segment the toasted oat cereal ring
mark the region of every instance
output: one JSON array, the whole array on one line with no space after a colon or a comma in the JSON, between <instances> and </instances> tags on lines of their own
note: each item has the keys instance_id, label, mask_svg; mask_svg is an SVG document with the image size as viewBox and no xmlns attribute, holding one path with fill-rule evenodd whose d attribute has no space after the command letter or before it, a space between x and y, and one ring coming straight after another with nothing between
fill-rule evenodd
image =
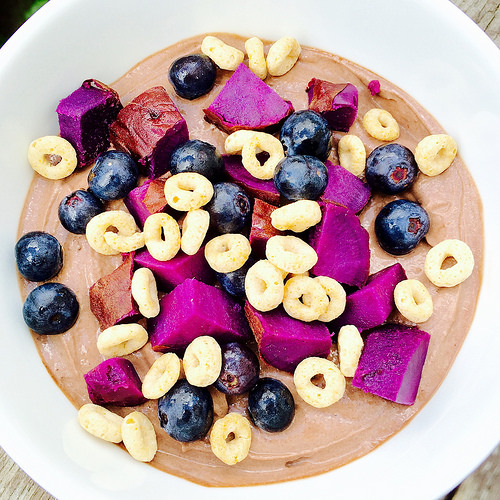
<instances>
[{"instance_id":1,"label":"toasted oat cereal ring","mask_svg":"<svg viewBox=\"0 0 500 500\"><path fill-rule=\"evenodd\" d=\"M201 336L194 339L188 346L185 351L183 359L183 366L186 378L191 385L199 387L206 387L214 383L217 379L221 371L222 365L222 354L220 346L214 338L209 336Z\"/></svg>"},{"instance_id":2,"label":"toasted oat cereal ring","mask_svg":"<svg viewBox=\"0 0 500 500\"><path fill-rule=\"evenodd\" d=\"M176 210L181 211L188 211L199 208L209 202L213 196L214 191L211 183L207 178L200 174L195 172L182 172L169 177L166 181L164 187L164 194L169 205Z\"/></svg>"},{"instance_id":3,"label":"toasted oat cereal ring","mask_svg":"<svg viewBox=\"0 0 500 500\"><path fill-rule=\"evenodd\" d=\"M66 140L58 136L45 136L35 140L29 145L28 152L28 161L30 165L36 172L44 177L52 180L56 180L64 178L70 175L77 168L77 155L75 150L71 144Z\"/></svg>"},{"instance_id":4,"label":"toasted oat cereal ring","mask_svg":"<svg viewBox=\"0 0 500 500\"><path fill-rule=\"evenodd\" d=\"M234 71L243 61L244 57L244 53L238 49L227 44L216 37L212 36L207 36L202 40L201 49L202 53L211 58L220 69Z\"/></svg>"},{"instance_id":5,"label":"toasted oat cereal ring","mask_svg":"<svg viewBox=\"0 0 500 500\"><path fill-rule=\"evenodd\" d=\"M310 322L318 319L321 315L325 313L329 303L327 295L320 283L313 278L305 276L297 276L290 279L285 283L284 290L283 306L288 315L296 319L306 322Z\"/></svg>"},{"instance_id":6,"label":"toasted oat cereal ring","mask_svg":"<svg viewBox=\"0 0 500 500\"><path fill-rule=\"evenodd\" d=\"M294 373L294 381L296 389L299 395L306 403L317 408L324 408L330 406L341 399L345 391L346 382L344 376L333 362L323 358L315 357L310 357L301 361L297 366ZM322 375L325 385L323 388L313 383L312 379Z\"/></svg>"},{"instance_id":7,"label":"toasted oat cereal ring","mask_svg":"<svg viewBox=\"0 0 500 500\"><path fill-rule=\"evenodd\" d=\"M132 296L139 308L139 312L146 318L152 318L157 316L160 310L156 280L151 270L147 268L138 268L133 275L131 285L131 290Z\"/></svg>"},{"instance_id":8,"label":"toasted oat cereal ring","mask_svg":"<svg viewBox=\"0 0 500 500\"><path fill-rule=\"evenodd\" d=\"M431 176L435 176L445 171L451 164L455 158L457 153L457 147L456 143L452 137L446 134L438 134L434 135L430 135L422 139L417 145L415 151L415 159L420 171L426 175Z\"/></svg>"},{"instance_id":9,"label":"toasted oat cereal ring","mask_svg":"<svg viewBox=\"0 0 500 500\"><path fill-rule=\"evenodd\" d=\"M112 326L102 331L97 340L97 347L100 353L108 358L125 356L142 348L148 342L148 332L140 325L133 322L128 324L121 324Z\"/></svg>"},{"instance_id":10,"label":"toasted oat cereal ring","mask_svg":"<svg viewBox=\"0 0 500 500\"><path fill-rule=\"evenodd\" d=\"M431 316L433 312L433 303L431 295L423 283L418 280L411 279L401 281L397 284L394 290L394 296L395 304L399 312L407 319L415 323L421 323L427 321Z\"/></svg>"},{"instance_id":11,"label":"toasted oat cereal ring","mask_svg":"<svg viewBox=\"0 0 500 500\"><path fill-rule=\"evenodd\" d=\"M332 278L325 276L319 276L314 278L323 288L329 300L328 306L325 312L317 318L318 320L324 322L329 322L341 315L344 311L346 304L346 293L342 285Z\"/></svg>"},{"instance_id":12,"label":"toasted oat cereal ring","mask_svg":"<svg viewBox=\"0 0 500 500\"><path fill-rule=\"evenodd\" d=\"M338 334L338 346L340 370L345 377L354 377L364 345L363 340L359 331L354 325L345 325L340 330Z\"/></svg>"},{"instance_id":13,"label":"toasted oat cereal ring","mask_svg":"<svg viewBox=\"0 0 500 500\"><path fill-rule=\"evenodd\" d=\"M270 48L267 55L267 66L269 74L273 76L281 76L288 72L294 66L298 59L301 51L301 47L298 41L292 37L283 37L275 42Z\"/></svg>"},{"instance_id":14,"label":"toasted oat cereal ring","mask_svg":"<svg viewBox=\"0 0 500 500\"><path fill-rule=\"evenodd\" d=\"M157 440L155 431L153 425L146 415L138 411L134 411L126 416L123 420L121 428L123 443L131 456L135 459L142 462L148 462L152 461L157 451Z\"/></svg>"},{"instance_id":15,"label":"toasted oat cereal ring","mask_svg":"<svg viewBox=\"0 0 500 500\"><path fill-rule=\"evenodd\" d=\"M388 111L378 108L373 108L364 115L362 122L367 133L376 139L383 141L393 141L399 137L399 125L392 115Z\"/></svg>"},{"instance_id":16,"label":"toasted oat cereal ring","mask_svg":"<svg viewBox=\"0 0 500 500\"><path fill-rule=\"evenodd\" d=\"M318 257L314 249L300 238L293 236L281 236L277 235L272 237L267 241L266 248L266 258L277 267L289 273L301 274L311 269L316 264Z\"/></svg>"},{"instance_id":17,"label":"toasted oat cereal ring","mask_svg":"<svg viewBox=\"0 0 500 500\"><path fill-rule=\"evenodd\" d=\"M209 227L210 221L210 216L208 212L202 209L196 209L188 212L183 221L182 226L181 249L185 254L190 255L196 254L202 245Z\"/></svg>"},{"instance_id":18,"label":"toasted oat cereal ring","mask_svg":"<svg viewBox=\"0 0 500 500\"><path fill-rule=\"evenodd\" d=\"M366 164L366 151L363 143L358 136L347 134L340 139L338 143L338 153L340 165L353 174L357 176L362 176L365 170Z\"/></svg>"},{"instance_id":19,"label":"toasted oat cereal ring","mask_svg":"<svg viewBox=\"0 0 500 500\"><path fill-rule=\"evenodd\" d=\"M248 271L245 278L245 290L248 301L254 308L262 312L266 312L275 308L282 303L284 294L284 278L283 271L279 269L267 260L260 260L253 265Z\"/></svg>"},{"instance_id":20,"label":"toasted oat cereal ring","mask_svg":"<svg viewBox=\"0 0 500 500\"><path fill-rule=\"evenodd\" d=\"M253 37L245 41L245 49L248 55L249 69L257 76L261 79L265 79L267 75L267 66L265 57L264 52L264 44L258 37Z\"/></svg>"},{"instance_id":21,"label":"toasted oat cereal ring","mask_svg":"<svg viewBox=\"0 0 500 500\"><path fill-rule=\"evenodd\" d=\"M78 421L82 428L94 436L106 441L116 443L120 443L122 440L122 436L121 429L123 418L101 406L89 403L82 406L78 412Z\"/></svg>"},{"instance_id":22,"label":"toasted oat cereal ring","mask_svg":"<svg viewBox=\"0 0 500 500\"><path fill-rule=\"evenodd\" d=\"M126 253L134 251L142 248L145 244L144 234L140 232L137 232L131 235L126 236L122 234L116 233L109 231L104 232L104 239L109 246L120 253Z\"/></svg>"},{"instance_id":23,"label":"toasted oat cereal ring","mask_svg":"<svg viewBox=\"0 0 500 500\"><path fill-rule=\"evenodd\" d=\"M97 215L90 220L86 227L86 238L91 248L103 255L115 255L121 252L113 248L106 242L105 235L109 228L115 228L121 236L131 236L138 232L135 220L132 215L122 210L112 210L103 212Z\"/></svg>"},{"instance_id":24,"label":"toasted oat cereal ring","mask_svg":"<svg viewBox=\"0 0 500 500\"><path fill-rule=\"evenodd\" d=\"M249 240L241 234L235 233L228 233L216 237L209 241L205 247L205 258L211 268L220 273L229 273L241 268L247 260L251 252L251 246Z\"/></svg>"},{"instance_id":25,"label":"toasted oat cereal ring","mask_svg":"<svg viewBox=\"0 0 500 500\"><path fill-rule=\"evenodd\" d=\"M213 453L223 462L228 465L233 465L245 459L248 455L251 444L252 431L250 423L246 417L232 411L222 418L218 419L214 424L210 434L210 442Z\"/></svg>"},{"instance_id":26,"label":"toasted oat cereal ring","mask_svg":"<svg viewBox=\"0 0 500 500\"><path fill-rule=\"evenodd\" d=\"M148 399L158 399L167 393L175 384L180 377L181 364L180 360L175 353L166 353L154 361L154 362L144 377L142 385L142 394Z\"/></svg>"},{"instance_id":27,"label":"toasted oat cereal ring","mask_svg":"<svg viewBox=\"0 0 500 500\"><path fill-rule=\"evenodd\" d=\"M426 256L424 270L427 277L433 284L439 287L452 287L461 283L471 275L474 267L474 257L471 250L467 244L460 240L456 239L449 239L439 243L429 250ZM442 265L448 257L453 258L456 262L453 266L446 269L442 269Z\"/></svg>"},{"instance_id":28,"label":"toasted oat cereal ring","mask_svg":"<svg viewBox=\"0 0 500 500\"><path fill-rule=\"evenodd\" d=\"M321 209L318 203L312 200L299 200L276 209L271 214L271 224L277 229L281 231L290 230L297 233L302 232L319 223L322 217Z\"/></svg>"},{"instance_id":29,"label":"toasted oat cereal ring","mask_svg":"<svg viewBox=\"0 0 500 500\"><path fill-rule=\"evenodd\" d=\"M160 261L167 261L173 258L177 254L180 249L181 243L181 236L178 224L174 218L165 213L157 213L149 216L145 221L143 230L145 238L145 244L152 257Z\"/></svg>"}]
</instances>

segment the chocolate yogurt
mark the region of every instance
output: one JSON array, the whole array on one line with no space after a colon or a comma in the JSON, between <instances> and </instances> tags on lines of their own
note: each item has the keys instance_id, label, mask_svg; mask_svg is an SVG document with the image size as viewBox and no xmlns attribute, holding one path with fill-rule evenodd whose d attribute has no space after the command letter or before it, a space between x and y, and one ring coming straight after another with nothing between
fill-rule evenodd
<instances>
[{"instance_id":1,"label":"chocolate yogurt","mask_svg":"<svg viewBox=\"0 0 500 500\"><path fill-rule=\"evenodd\" d=\"M480 286L483 255L483 231L481 202L473 180L459 155L448 170L435 178L420 174L410 191L400 196L420 203L429 212L431 227L425 239L408 255L395 257L379 248L373 229L374 220L381 207L397 197L374 194L360 216L361 224L369 231L371 256L370 274L399 261L409 277L422 281L431 293L434 303L434 313L430 319L418 327L432 335L416 403L412 406L399 405L353 388L349 379L344 397L330 408L318 409L307 405L295 392L292 375L262 364L261 376L272 376L284 382L292 392L296 405L295 419L287 429L279 433L267 433L253 426L251 450L247 458L234 466L227 466L212 454L208 438L191 443L179 443L169 436L159 427L156 400L134 408L109 408L123 415L137 409L145 413L154 424L158 440L158 451L152 465L164 471L204 485L217 486L234 486L272 483L305 477L332 470L366 454L398 432L429 400L439 387L451 366L466 336L473 318ZM90 286L121 264L121 256L101 256L90 248L84 236L69 233L60 224L56 210L62 198L77 189L86 189L88 168L60 181L52 181L35 174L20 221L19 236L33 230L43 230L57 237L64 249L64 267L54 281L64 283L76 293L80 303L80 316L75 326L65 334L51 336L33 335L42 360L55 381L77 409L89 400L83 375L105 359L97 350L98 322L90 311L88 291ZM306 86L312 77L340 83L349 82L359 90L359 116L349 132L361 138L369 153L382 143L370 137L362 127L360 118L371 108L378 107L388 110L400 124L401 134L397 142L413 150L424 136L445 132L434 118L413 99L396 86L354 63L314 48L303 47L299 60L290 72L281 77L267 77L266 82L283 98L292 102L295 110L307 109ZM164 86L187 122L191 139L201 139L214 145L223 153L226 134L204 120L203 108L208 107L232 73L219 70L215 86L210 93L193 101L184 100L176 95L168 79L168 68L177 57L199 52L203 34L180 42L145 59L111 85L119 94L124 105L148 88L159 85ZM464 283L452 288L438 288L430 283L423 272L425 255L431 246L449 237L465 241L473 252L476 264L473 273ZM213 390L215 419L224 415L229 410L246 414L246 397L227 397ZM158 355L147 343L141 350L128 356L142 379ZM220 39L244 51L244 39L236 35L220 34ZM381 82L381 93L372 97L367 84L375 78ZM23 301L36 284L20 279ZM125 208L121 201L108 203L108 209ZM338 165L335 146L328 159ZM404 318L394 314L391 319L405 323ZM334 132L334 145L343 134ZM330 358L337 359L335 346Z\"/></svg>"}]
</instances>

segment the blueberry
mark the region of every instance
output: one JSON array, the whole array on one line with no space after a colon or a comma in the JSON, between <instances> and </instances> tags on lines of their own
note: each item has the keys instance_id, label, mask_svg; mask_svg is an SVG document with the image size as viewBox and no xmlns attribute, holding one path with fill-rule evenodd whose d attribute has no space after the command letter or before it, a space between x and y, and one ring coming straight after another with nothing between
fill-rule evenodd
<instances>
[{"instance_id":1,"label":"blueberry","mask_svg":"<svg viewBox=\"0 0 500 500\"><path fill-rule=\"evenodd\" d=\"M73 326L78 316L79 308L78 301L74 292L63 284L50 282L43 284L32 290L26 299L23 308L23 314L24 320L29 328L39 334L51 335L63 333Z\"/></svg>"},{"instance_id":2,"label":"blueberry","mask_svg":"<svg viewBox=\"0 0 500 500\"><path fill-rule=\"evenodd\" d=\"M251 219L252 210L250 200L247 194L238 185L228 182L214 183L214 194L212 199L206 206L206 210L210 213L211 224L219 233L234 233L239 232L248 224Z\"/></svg>"},{"instance_id":3,"label":"blueberry","mask_svg":"<svg viewBox=\"0 0 500 500\"><path fill-rule=\"evenodd\" d=\"M374 189L387 194L394 194L399 193L410 187L417 177L418 169L413 153L406 147L396 143L392 143L377 147L369 155L366 162L366 179L369 185Z\"/></svg>"},{"instance_id":4,"label":"blueberry","mask_svg":"<svg viewBox=\"0 0 500 500\"><path fill-rule=\"evenodd\" d=\"M82 190L77 190L63 198L59 206L58 211L59 220L65 229L75 234L84 234L86 229L87 224L92 218L105 210L104 206L100 199L90 192Z\"/></svg>"},{"instance_id":5,"label":"blueberry","mask_svg":"<svg viewBox=\"0 0 500 500\"><path fill-rule=\"evenodd\" d=\"M228 293L236 297L245 297L246 294L245 289L245 278L249 268L255 263L255 259L249 258L242 267L235 271L227 273L220 273L216 272L216 276L223 289Z\"/></svg>"},{"instance_id":6,"label":"blueberry","mask_svg":"<svg viewBox=\"0 0 500 500\"><path fill-rule=\"evenodd\" d=\"M314 156L323 161L327 160L332 144L332 135L327 122L319 113L311 110L303 110L294 113L289 116L284 123L281 129L280 138L285 152L288 156L297 155L305 155Z\"/></svg>"},{"instance_id":7,"label":"blueberry","mask_svg":"<svg viewBox=\"0 0 500 500\"><path fill-rule=\"evenodd\" d=\"M170 436L178 441L185 442L195 441L202 438L206 435L212 424L213 418L213 402L208 389L201 387L195 387L188 383L186 379L181 379L162 397L158 401L158 416L161 426Z\"/></svg>"},{"instance_id":8,"label":"blueberry","mask_svg":"<svg viewBox=\"0 0 500 500\"><path fill-rule=\"evenodd\" d=\"M294 201L305 199L316 200L324 191L328 183L328 171L326 167L317 157L297 155L299 156L289 156L280 161L275 169L274 182L277 189L287 200Z\"/></svg>"},{"instance_id":9,"label":"blueberry","mask_svg":"<svg viewBox=\"0 0 500 500\"><path fill-rule=\"evenodd\" d=\"M415 248L420 241L424 238L429 229L430 223L428 214L418 203L402 199L391 202L384 206L377 216L375 222L375 233L381 247L387 252L394 255L403 255L408 253Z\"/></svg>"},{"instance_id":10,"label":"blueberry","mask_svg":"<svg viewBox=\"0 0 500 500\"><path fill-rule=\"evenodd\" d=\"M139 170L137 165L130 155L121 151L110 150L100 155L96 161L88 176L89 190L99 198L103 200L115 200L125 197L137 184L139 176Z\"/></svg>"},{"instance_id":11,"label":"blueberry","mask_svg":"<svg viewBox=\"0 0 500 500\"><path fill-rule=\"evenodd\" d=\"M222 158L214 146L206 142L199 140L189 140L174 150L170 161L171 169L171 173L175 174L183 172L196 172L206 177L212 182L220 178L224 170L224 163Z\"/></svg>"},{"instance_id":12,"label":"blueberry","mask_svg":"<svg viewBox=\"0 0 500 500\"><path fill-rule=\"evenodd\" d=\"M16 262L19 271L22 276L28 280L37 282L49 280L58 274L63 264L63 257L62 248L58 240L53 236L45 232L39 231L34 231L26 234L21 237L16 244L15 249Z\"/></svg>"},{"instance_id":13,"label":"blueberry","mask_svg":"<svg viewBox=\"0 0 500 500\"><path fill-rule=\"evenodd\" d=\"M195 99L209 92L214 85L217 74L217 66L208 56L200 54L194 54L179 58L172 64L169 70L169 79L173 86L176 93L181 97L191 100Z\"/></svg>"},{"instance_id":14,"label":"blueberry","mask_svg":"<svg viewBox=\"0 0 500 500\"><path fill-rule=\"evenodd\" d=\"M293 397L288 388L281 382L275 379L266 377L259 380L250 392L248 402L248 408L251 419L258 427L268 432L278 432L287 428L290 424L294 416L295 408Z\"/></svg>"},{"instance_id":15,"label":"blueberry","mask_svg":"<svg viewBox=\"0 0 500 500\"><path fill-rule=\"evenodd\" d=\"M260 365L257 357L253 351L248 347L237 342L232 342L222 346L222 368L219 376L214 385L217 389L225 394L234 395L239 395L249 391L257 382L259 378Z\"/></svg>"}]
</instances>

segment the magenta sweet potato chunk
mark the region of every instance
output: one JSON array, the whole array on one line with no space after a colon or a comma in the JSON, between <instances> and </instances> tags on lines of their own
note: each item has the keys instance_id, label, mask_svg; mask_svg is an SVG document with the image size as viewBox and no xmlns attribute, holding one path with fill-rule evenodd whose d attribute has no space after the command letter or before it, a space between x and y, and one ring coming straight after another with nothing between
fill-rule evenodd
<instances>
[{"instance_id":1,"label":"magenta sweet potato chunk","mask_svg":"<svg viewBox=\"0 0 500 500\"><path fill-rule=\"evenodd\" d=\"M406 405L412 405L415 401L428 348L430 338L429 334L414 327L394 324L389 324L370 331L366 337L365 344L352 384L353 386L394 402Z\"/></svg>"},{"instance_id":2,"label":"magenta sweet potato chunk","mask_svg":"<svg viewBox=\"0 0 500 500\"><path fill-rule=\"evenodd\" d=\"M134 217L138 226L142 228L146 219L152 214L163 211L167 204L164 192L165 178L159 178L154 180L148 179L142 185L135 188L127 194L124 200L126 206L129 211Z\"/></svg>"},{"instance_id":3,"label":"magenta sweet potato chunk","mask_svg":"<svg viewBox=\"0 0 500 500\"><path fill-rule=\"evenodd\" d=\"M229 133L242 129L261 130L275 128L289 115L294 111L291 102L283 100L278 94L251 71L243 62L225 84L222 90L208 108L203 110L207 120L215 124L223 130Z\"/></svg>"},{"instance_id":4,"label":"magenta sweet potato chunk","mask_svg":"<svg viewBox=\"0 0 500 500\"><path fill-rule=\"evenodd\" d=\"M134 367L130 361L123 358L116 357L105 360L87 373L84 376L87 385L89 397L94 404L101 405L110 404L120 406L134 406L144 403L146 400L142 393L142 383Z\"/></svg>"},{"instance_id":5,"label":"magenta sweet potato chunk","mask_svg":"<svg viewBox=\"0 0 500 500\"><path fill-rule=\"evenodd\" d=\"M274 184L273 180L261 180L254 177L243 167L241 160L241 156L237 155L223 155L223 158L226 172L231 181L235 183L247 191L251 195L273 205L279 205L280 195Z\"/></svg>"},{"instance_id":6,"label":"magenta sweet potato chunk","mask_svg":"<svg viewBox=\"0 0 500 500\"><path fill-rule=\"evenodd\" d=\"M362 227L357 216L346 207L325 202L322 206L322 221L314 227L311 233L309 243L315 250L318 256L318 261L312 269L312 273L317 276L328 276L344 284L358 287L364 284L369 274L370 253L368 232Z\"/></svg>"},{"instance_id":7,"label":"magenta sweet potato chunk","mask_svg":"<svg viewBox=\"0 0 500 500\"><path fill-rule=\"evenodd\" d=\"M245 306L245 313L258 345L260 355L264 361L278 369L292 373L299 362L308 357L313 356L326 358L329 354L332 343L329 331L323 323L319 322L306 323L290 317L285 312L282 307L263 313L256 310L247 302Z\"/></svg>"},{"instance_id":8,"label":"magenta sweet potato chunk","mask_svg":"<svg viewBox=\"0 0 500 500\"><path fill-rule=\"evenodd\" d=\"M254 201L254 202L249 240L253 250L260 258L265 258L265 248L268 240L273 236L284 234L282 232L274 228L271 223L271 213L277 208L257 198Z\"/></svg>"},{"instance_id":9,"label":"magenta sweet potato chunk","mask_svg":"<svg viewBox=\"0 0 500 500\"><path fill-rule=\"evenodd\" d=\"M149 252L145 249L137 252L134 257L136 266L149 268L153 272L159 289L163 291L169 291L186 280L193 278L208 284L212 284L215 280L215 276L213 271L208 264L204 256L204 246L195 255L187 255L180 251L173 259L166 261L159 261L153 258Z\"/></svg>"},{"instance_id":10,"label":"magenta sweet potato chunk","mask_svg":"<svg viewBox=\"0 0 500 500\"><path fill-rule=\"evenodd\" d=\"M350 209L352 212L357 213L361 211L367 203L370 197L371 193L369 185L347 170L339 165L335 165L327 160L325 164L328 170L328 183L326 188L320 199L321 201L340 204Z\"/></svg>"},{"instance_id":11,"label":"magenta sweet potato chunk","mask_svg":"<svg viewBox=\"0 0 500 500\"><path fill-rule=\"evenodd\" d=\"M246 341L250 335L248 325L242 308L238 303L222 290L193 279L188 279L179 285L171 292L160 300L160 314L148 322L151 344L154 351L166 352L170 350L177 351L183 350L192 340L202 335L210 335L220 342Z\"/></svg>"},{"instance_id":12,"label":"magenta sweet potato chunk","mask_svg":"<svg viewBox=\"0 0 500 500\"><path fill-rule=\"evenodd\" d=\"M309 104L309 109L313 110L321 114L328 122L331 130L347 132L356 119L358 107L358 92L356 87L349 83L336 84L323 80L313 78L309 83L307 89Z\"/></svg>"},{"instance_id":13,"label":"magenta sweet potato chunk","mask_svg":"<svg viewBox=\"0 0 500 500\"><path fill-rule=\"evenodd\" d=\"M111 88L95 79L83 81L82 86L60 101L56 110L58 117L61 137L69 141L76 150L79 167L83 167L93 162L103 152L109 147L109 127L116 118L122 107L118 94Z\"/></svg>"},{"instance_id":14,"label":"magenta sweet potato chunk","mask_svg":"<svg viewBox=\"0 0 500 500\"><path fill-rule=\"evenodd\" d=\"M172 153L175 148L189 139L187 124L168 94L164 87L158 86L147 90L135 98L120 111L115 122L110 126L111 141L116 148L129 153L143 166L148 177L155 179L170 169L170 160Z\"/></svg>"},{"instance_id":15,"label":"magenta sweet potato chunk","mask_svg":"<svg viewBox=\"0 0 500 500\"><path fill-rule=\"evenodd\" d=\"M332 324L334 332L337 332L342 326L350 324L355 326L361 331L378 326L385 322L395 307L393 295L394 295L394 289L399 282L406 279L406 273L401 265L397 263L382 270L370 276L365 286L358 290L347 296L345 309L341 316L334 320Z\"/></svg>"},{"instance_id":16,"label":"magenta sweet potato chunk","mask_svg":"<svg viewBox=\"0 0 500 500\"><path fill-rule=\"evenodd\" d=\"M89 288L90 308L97 319L102 330L121 322L132 322L140 317L139 309L132 297L131 290L131 284L134 260L133 253L129 253L125 258L122 264L111 273L101 278Z\"/></svg>"}]
</instances>

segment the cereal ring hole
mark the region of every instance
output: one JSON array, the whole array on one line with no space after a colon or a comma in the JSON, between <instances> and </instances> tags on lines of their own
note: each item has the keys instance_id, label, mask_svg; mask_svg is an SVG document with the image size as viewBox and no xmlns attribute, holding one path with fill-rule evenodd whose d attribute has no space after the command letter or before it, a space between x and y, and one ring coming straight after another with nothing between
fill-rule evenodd
<instances>
[{"instance_id":1,"label":"cereal ring hole","mask_svg":"<svg viewBox=\"0 0 500 500\"><path fill-rule=\"evenodd\" d=\"M231 431L227 436L225 439L226 443L229 443L235 439L236 439L236 435Z\"/></svg>"},{"instance_id":2,"label":"cereal ring hole","mask_svg":"<svg viewBox=\"0 0 500 500\"><path fill-rule=\"evenodd\" d=\"M62 160L62 156L52 153L50 154L45 154L44 157L45 161L47 161L50 165L55 166L59 164Z\"/></svg>"},{"instance_id":3,"label":"cereal ring hole","mask_svg":"<svg viewBox=\"0 0 500 500\"><path fill-rule=\"evenodd\" d=\"M323 374L317 374L312 377L311 378L310 380L313 385L321 389L324 389L326 386L326 381Z\"/></svg>"},{"instance_id":4,"label":"cereal ring hole","mask_svg":"<svg viewBox=\"0 0 500 500\"><path fill-rule=\"evenodd\" d=\"M441 270L444 270L449 269L453 267L458 264L458 263L454 257L452 256L447 256L443 261L440 267Z\"/></svg>"}]
</instances>

